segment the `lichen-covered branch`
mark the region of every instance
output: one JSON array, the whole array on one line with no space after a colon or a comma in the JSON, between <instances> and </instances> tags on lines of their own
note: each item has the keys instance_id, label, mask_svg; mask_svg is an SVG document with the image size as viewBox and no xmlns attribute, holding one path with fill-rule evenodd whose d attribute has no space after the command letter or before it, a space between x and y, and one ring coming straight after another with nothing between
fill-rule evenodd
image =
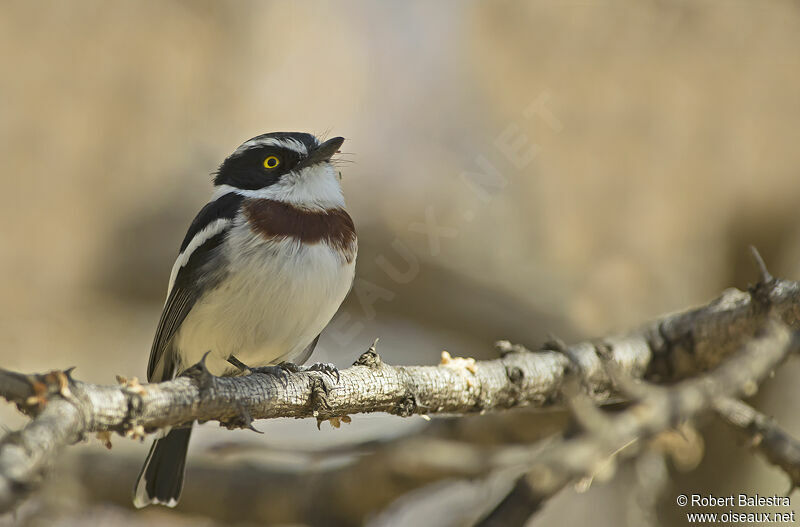
<instances>
[{"instance_id":1,"label":"lichen-covered branch","mask_svg":"<svg viewBox=\"0 0 800 527\"><path fill-rule=\"evenodd\" d=\"M709 305L665 317L625 335L567 346L555 344L536 352L504 342L498 345L502 356L496 360L475 361L445 357L439 366L394 366L383 363L373 348L361 355L352 367L342 370L338 379L319 372L302 372L281 378L260 374L229 378L212 377L200 363L173 381L143 386L135 380L121 379L117 386L92 385L73 379L69 372L54 372L44 375L25 375L0 369L0 394L34 419L24 429L0 440L0 511L7 510L24 497L63 446L90 433L114 432L136 438L163 427L216 419L228 427L249 427L254 419L284 417L328 419L355 413L386 412L402 416L442 413L465 414L525 406L543 407L560 403L563 385L570 372L578 372L589 397L602 404L617 395L607 367L610 363L626 376L654 381L675 381L705 371L725 360L740 343L753 336L771 312L792 327L797 327L800 310L800 283L767 278L749 292L729 290Z\"/></svg>"}]
</instances>

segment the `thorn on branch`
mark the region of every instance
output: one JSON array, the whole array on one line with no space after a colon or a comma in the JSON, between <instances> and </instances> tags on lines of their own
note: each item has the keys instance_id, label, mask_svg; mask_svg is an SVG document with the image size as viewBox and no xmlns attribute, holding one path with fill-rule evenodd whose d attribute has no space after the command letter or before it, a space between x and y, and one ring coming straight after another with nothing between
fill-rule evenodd
<instances>
[{"instance_id":1,"label":"thorn on branch","mask_svg":"<svg viewBox=\"0 0 800 527\"><path fill-rule=\"evenodd\" d=\"M756 304L765 310L769 310L772 305L772 301L770 297L770 293L775 283L775 279L767 269L763 259L758 251L754 246L750 246L750 250L759 272L759 279L757 283L749 287L749 291Z\"/></svg>"},{"instance_id":2,"label":"thorn on branch","mask_svg":"<svg viewBox=\"0 0 800 527\"><path fill-rule=\"evenodd\" d=\"M214 375L209 371L206 365L206 360L211 351L207 351L203 356L199 362L182 372L180 376L188 377L196 382L202 394L213 387L215 379Z\"/></svg>"},{"instance_id":3,"label":"thorn on branch","mask_svg":"<svg viewBox=\"0 0 800 527\"><path fill-rule=\"evenodd\" d=\"M382 361L379 355L376 351L376 346L380 338L376 338L368 350L361 354L357 360L352 364L355 366L366 366L373 369L379 368L382 363Z\"/></svg>"},{"instance_id":4,"label":"thorn on branch","mask_svg":"<svg viewBox=\"0 0 800 527\"><path fill-rule=\"evenodd\" d=\"M236 402L236 408L238 412L238 415L228 420L224 421L220 420L220 426L230 430L242 428L250 430L260 434L264 433L254 427L252 417L246 407Z\"/></svg>"},{"instance_id":5,"label":"thorn on branch","mask_svg":"<svg viewBox=\"0 0 800 527\"><path fill-rule=\"evenodd\" d=\"M754 260L760 275L760 284L767 284L773 281L775 279L768 270L762 257L756 247L751 245L750 248L751 254Z\"/></svg>"},{"instance_id":6,"label":"thorn on branch","mask_svg":"<svg viewBox=\"0 0 800 527\"><path fill-rule=\"evenodd\" d=\"M529 352L529 350L523 346L519 344L513 344L507 340L500 340L496 341L494 345L498 352L501 358L503 358L512 353L522 353Z\"/></svg>"}]
</instances>

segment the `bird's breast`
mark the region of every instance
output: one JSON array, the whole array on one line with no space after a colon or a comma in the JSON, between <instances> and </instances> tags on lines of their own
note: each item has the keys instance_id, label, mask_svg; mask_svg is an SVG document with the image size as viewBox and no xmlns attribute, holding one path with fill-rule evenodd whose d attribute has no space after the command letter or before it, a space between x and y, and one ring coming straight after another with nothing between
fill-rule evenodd
<instances>
[{"instance_id":1,"label":"bird's breast","mask_svg":"<svg viewBox=\"0 0 800 527\"><path fill-rule=\"evenodd\" d=\"M348 292L353 280L357 247L355 233L345 250L324 236L309 240L316 227L304 227L305 238L293 235L273 222L269 236L252 221L247 222L246 212L235 220L220 254L227 258L225 277L199 300L183 323L178 336L178 348L186 364L193 364L207 351L212 351L208 363L213 373L215 361L221 369L228 356L233 355L249 366L260 366L293 359L321 332L335 314Z\"/></svg>"},{"instance_id":2,"label":"bird's breast","mask_svg":"<svg viewBox=\"0 0 800 527\"><path fill-rule=\"evenodd\" d=\"M242 214L249 224L253 233L267 241L290 240L309 245L325 244L342 255L342 258L349 262L355 257L356 243L356 234L353 222L348 213L340 207L320 210L304 208L288 203L267 199L249 199L242 204Z\"/></svg>"}]
</instances>

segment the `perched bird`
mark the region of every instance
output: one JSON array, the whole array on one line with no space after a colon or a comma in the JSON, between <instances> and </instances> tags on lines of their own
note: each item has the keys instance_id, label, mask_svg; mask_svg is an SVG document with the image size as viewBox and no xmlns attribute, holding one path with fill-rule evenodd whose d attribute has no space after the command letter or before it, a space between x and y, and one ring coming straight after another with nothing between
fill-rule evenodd
<instances>
[{"instance_id":1,"label":"perched bird","mask_svg":"<svg viewBox=\"0 0 800 527\"><path fill-rule=\"evenodd\" d=\"M206 365L214 375L236 375L244 368L259 368L284 362L302 364L312 354L321 332L336 312L351 287L354 276L357 242L353 221L347 213L337 172L330 161L345 140L339 136L321 143L312 134L279 132L260 135L243 143L220 165L214 180L215 191L189 227L171 272L167 297L151 349L147 373L150 383L171 379L207 355ZM138 508L153 503L176 506L181 493L191 428L176 428L154 442L134 488L134 503ZM327 365L315 365L308 369L326 369Z\"/></svg>"}]
</instances>

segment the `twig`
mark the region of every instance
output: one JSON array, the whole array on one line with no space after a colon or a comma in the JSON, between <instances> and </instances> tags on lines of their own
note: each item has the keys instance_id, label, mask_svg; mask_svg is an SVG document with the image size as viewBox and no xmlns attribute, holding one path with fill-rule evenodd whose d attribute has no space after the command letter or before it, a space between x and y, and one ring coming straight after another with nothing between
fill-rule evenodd
<instances>
[{"instance_id":1,"label":"twig","mask_svg":"<svg viewBox=\"0 0 800 527\"><path fill-rule=\"evenodd\" d=\"M721 398L715 402L715 409L722 419L747 437L751 446L761 452L769 462L779 467L789 476L791 485L790 490L800 485L800 442L779 426L775 421L741 401L731 398Z\"/></svg>"}]
</instances>

